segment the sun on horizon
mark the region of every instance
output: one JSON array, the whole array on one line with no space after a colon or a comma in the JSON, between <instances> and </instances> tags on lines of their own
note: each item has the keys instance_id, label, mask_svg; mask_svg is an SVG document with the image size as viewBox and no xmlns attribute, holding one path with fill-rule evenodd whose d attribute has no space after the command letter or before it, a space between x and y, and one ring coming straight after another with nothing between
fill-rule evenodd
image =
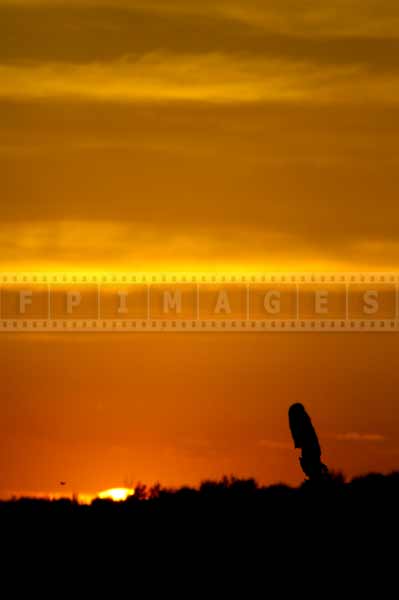
<instances>
[{"instance_id":1,"label":"sun on horizon","mask_svg":"<svg viewBox=\"0 0 399 600\"><path fill-rule=\"evenodd\" d=\"M125 501L128 497L133 496L135 492L134 489L126 488L112 488L103 491L99 493L97 497L101 499L108 499L116 502L121 501Z\"/></svg>"}]
</instances>

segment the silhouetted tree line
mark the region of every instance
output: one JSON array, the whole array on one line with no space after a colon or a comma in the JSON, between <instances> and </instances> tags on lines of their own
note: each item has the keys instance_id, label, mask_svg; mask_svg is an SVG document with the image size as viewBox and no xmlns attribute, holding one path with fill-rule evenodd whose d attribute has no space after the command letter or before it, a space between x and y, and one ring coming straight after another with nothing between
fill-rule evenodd
<instances>
[{"instance_id":1,"label":"silhouetted tree line","mask_svg":"<svg viewBox=\"0 0 399 600\"><path fill-rule=\"evenodd\" d=\"M376 574L378 561L384 573L389 568L395 573L396 552L398 535L399 472L388 475L370 474L346 483L341 475L333 475L318 485L308 481L296 488L285 485L260 486L252 479L224 478L220 481L204 481L198 489L188 487L172 490L158 485L148 488L142 484L136 485L136 495L122 502L96 499L89 505L82 505L73 500L18 499L0 503L0 528L3 544L10 558L14 557L21 565L21 551L29 561L37 558L47 577L49 558L62 565L68 578L72 575L77 555L84 567L89 557L102 556L106 565L96 568L92 581L98 586L103 573L110 570L111 561L125 566L125 577L139 577L143 562L150 568L150 576L159 580L162 568L175 573L177 583L191 571L190 581L194 583L214 581L214 572L224 588L226 581L233 590L220 597L232 595L238 578L244 579L247 587L251 585L268 588L271 577L276 576L279 582L294 581L297 589L302 584L305 588L321 574L332 580L349 576L357 584L366 582L369 574ZM243 597L250 598L258 595L255 590ZM214 590L214 583L203 584ZM356 571L354 564L360 565L360 573Z\"/></svg>"},{"instance_id":2,"label":"silhouetted tree line","mask_svg":"<svg viewBox=\"0 0 399 600\"><path fill-rule=\"evenodd\" d=\"M354 559L362 561L363 575L356 576L356 581L365 580L368 555L373 555L370 573L375 570L378 558L384 556L385 569L391 556L395 558L398 537L399 471L386 475L373 473L347 481L342 474L330 471L322 461L319 441L309 416L302 405L296 404L290 408L289 421L295 447L301 450L300 465L307 479L298 487L283 485L260 486L254 479L242 479L232 476L216 481L204 481L198 488L186 487L171 489L158 484L151 487L138 483L135 487L135 494L121 503L97 498L89 505L78 504L77 499L45 500L25 498L0 503L0 532L12 531L8 538L16 547L16 554L31 541L34 554L37 544L43 541L49 550L68 544L78 550L88 547L93 551L112 548L120 559L122 543L129 543L129 551L123 556L131 557L133 551L152 559L157 555L161 563L170 558L176 562L174 548L179 547L179 568L201 549L196 565L201 569L205 560L218 566L229 556L228 578L237 576L230 566L236 558L239 562L238 570L246 558L252 565L261 560L258 573L271 572L270 559L286 567L284 578L293 578L287 565L301 563L299 577L303 582L316 581L318 576L339 559L348 569L355 578Z\"/></svg>"},{"instance_id":3,"label":"silhouetted tree line","mask_svg":"<svg viewBox=\"0 0 399 600\"><path fill-rule=\"evenodd\" d=\"M184 487L177 489L166 488L159 484L149 487L141 483L136 484L134 495L119 503L108 499L94 499L90 505L79 504L78 499L45 499L23 498L0 502L0 520L17 517L32 519L49 517L56 520L70 517L94 519L121 518L135 520L165 518L178 515L191 518L217 518L221 523L233 514L237 523L254 520L269 521L271 526L277 521L300 522L299 514L316 516L321 512L330 511L330 516L350 514L359 516L366 513L370 516L380 509L379 519L393 509L397 512L399 507L399 471L386 475L373 473L346 481L342 474L332 472L328 480L315 483L307 480L300 487L292 487L282 484L261 487L254 479L242 479L232 476L223 478L219 481L205 480L198 488Z\"/></svg>"}]
</instances>

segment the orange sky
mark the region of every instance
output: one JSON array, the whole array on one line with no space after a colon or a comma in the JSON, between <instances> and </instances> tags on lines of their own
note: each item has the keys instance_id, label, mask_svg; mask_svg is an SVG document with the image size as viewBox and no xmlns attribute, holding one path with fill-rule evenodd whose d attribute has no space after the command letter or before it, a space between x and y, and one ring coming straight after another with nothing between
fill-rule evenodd
<instances>
[{"instance_id":1,"label":"orange sky","mask_svg":"<svg viewBox=\"0 0 399 600\"><path fill-rule=\"evenodd\" d=\"M210 270L399 269L398 239L399 7L396 0L331 0L326 7L318 1L276 0L144 0L2 0L0 7L0 270ZM307 405L320 431L328 464L352 474L374 469L390 470L399 465L399 426L395 407L397 334L291 334L269 334L84 336L17 336L1 333L0 493L55 490L60 479L67 480L71 491L94 491L140 480L179 484L230 473L256 476L260 480L298 482L302 478L288 434L286 413L290 402L301 400Z\"/></svg>"}]
</instances>

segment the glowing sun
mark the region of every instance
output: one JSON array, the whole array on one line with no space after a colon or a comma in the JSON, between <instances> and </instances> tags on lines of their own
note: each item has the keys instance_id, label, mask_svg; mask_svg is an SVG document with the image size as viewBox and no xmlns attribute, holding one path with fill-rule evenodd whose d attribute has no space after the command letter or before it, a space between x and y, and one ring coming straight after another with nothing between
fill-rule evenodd
<instances>
[{"instance_id":1,"label":"glowing sun","mask_svg":"<svg viewBox=\"0 0 399 600\"><path fill-rule=\"evenodd\" d=\"M101 492L97 495L101 499L109 499L115 501L123 501L134 494L134 489L124 488L113 488Z\"/></svg>"}]
</instances>

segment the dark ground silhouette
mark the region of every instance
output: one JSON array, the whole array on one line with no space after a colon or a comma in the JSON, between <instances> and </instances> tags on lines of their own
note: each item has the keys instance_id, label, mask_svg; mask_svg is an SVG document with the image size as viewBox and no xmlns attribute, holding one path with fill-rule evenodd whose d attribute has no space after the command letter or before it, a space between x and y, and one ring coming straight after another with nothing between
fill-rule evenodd
<instances>
[{"instance_id":1,"label":"dark ground silhouette","mask_svg":"<svg viewBox=\"0 0 399 600\"><path fill-rule=\"evenodd\" d=\"M233 478L203 482L199 489L185 488L170 490L157 486L148 490L142 486L137 487L138 494L122 502L95 500L89 507L70 500L51 501L24 499L0 503L0 529L8 560L17 565L23 580L25 565L38 564L39 582L50 581L55 569L61 573L61 589L77 578L74 589L80 590L82 579L89 580L90 598L101 592L103 579L108 576L125 590L136 590L137 580L143 580L153 593L153 585L170 584L173 590L184 588L185 597L192 597L192 590L200 587L205 598L228 598L239 594L243 598L272 597L274 585L281 593L285 586L292 586L295 594L309 596L310 590L322 598L327 590L340 596L352 585L357 597L365 595L373 578L383 598L383 586L396 579L399 493L399 472L390 475L370 474L345 483L341 477L333 475L328 480L316 485L308 481L295 489L282 484L260 488L253 479L245 480Z\"/></svg>"},{"instance_id":2,"label":"dark ground silhouette","mask_svg":"<svg viewBox=\"0 0 399 600\"><path fill-rule=\"evenodd\" d=\"M350 529L380 527L384 522L397 520L399 505L399 471L388 475L370 474L345 482L342 475L332 473L329 479L315 484L308 480L296 488L281 484L264 487L258 485L254 479L240 479L233 477L226 477L219 481L205 481L197 488L183 487L179 489L168 489L158 485L148 488L140 484L136 485L136 494L122 502L96 499L89 505L81 505L76 501L68 499L53 500L24 498L0 502L0 525L30 523L40 528L50 524L58 526L112 526L139 531L148 531L160 528L172 529L185 528L193 533L212 527L214 533L229 529L256 533L266 529L269 535L274 532L289 534L303 529L305 533L322 528L324 533L333 533L336 522L347 525Z\"/></svg>"},{"instance_id":3,"label":"dark ground silhouette","mask_svg":"<svg viewBox=\"0 0 399 600\"><path fill-rule=\"evenodd\" d=\"M236 580L246 562L245 586L250 586L253 577L267 591L275 565L284 570L279 584L294 579L297 594L301 585L308 594L308 585L315 585L318 595L330 589L334 580L349 576L357 586L366 582L378 569L381 582L390 564L395 561L398 536L399 490L399 471L386 475L374 473L355 478L347 482L342 474L328 471L321 461L321 449L315 430L302 405L294 405L289 414L294 445L302 450L300 464L308 479L297 488L282 484L262 487L254 480L225 477L219 481L205 481L197 488L167 489L158 484L149 488L141 484L135 485L135 495L122 502L97 499L87 506L70 499L50 500L23 498L0 503L0 527L3 543L19 557L22 548L30 560L37 554L41 557L39 546L57 560L57 553L67 547L73 550L70 556L105 553L109 562L111 553L117 562L128 561L128 572L138 564L132 560L133 554L150 565L154 578L165 563L172 563L177 572L177 581L182 581L183 565L189 564L196 572L194 579L195 584L217 572L220 579L234 589ZM247 598L260 594L248 591L242 597ZM62 563L63 568L69 568L69 558ZM93 581L98 582L100 577L96 571ZM323 576L323 586L316 585ZM251 574L248 579L248 564Z\"/></svg>"}]
</instances>

